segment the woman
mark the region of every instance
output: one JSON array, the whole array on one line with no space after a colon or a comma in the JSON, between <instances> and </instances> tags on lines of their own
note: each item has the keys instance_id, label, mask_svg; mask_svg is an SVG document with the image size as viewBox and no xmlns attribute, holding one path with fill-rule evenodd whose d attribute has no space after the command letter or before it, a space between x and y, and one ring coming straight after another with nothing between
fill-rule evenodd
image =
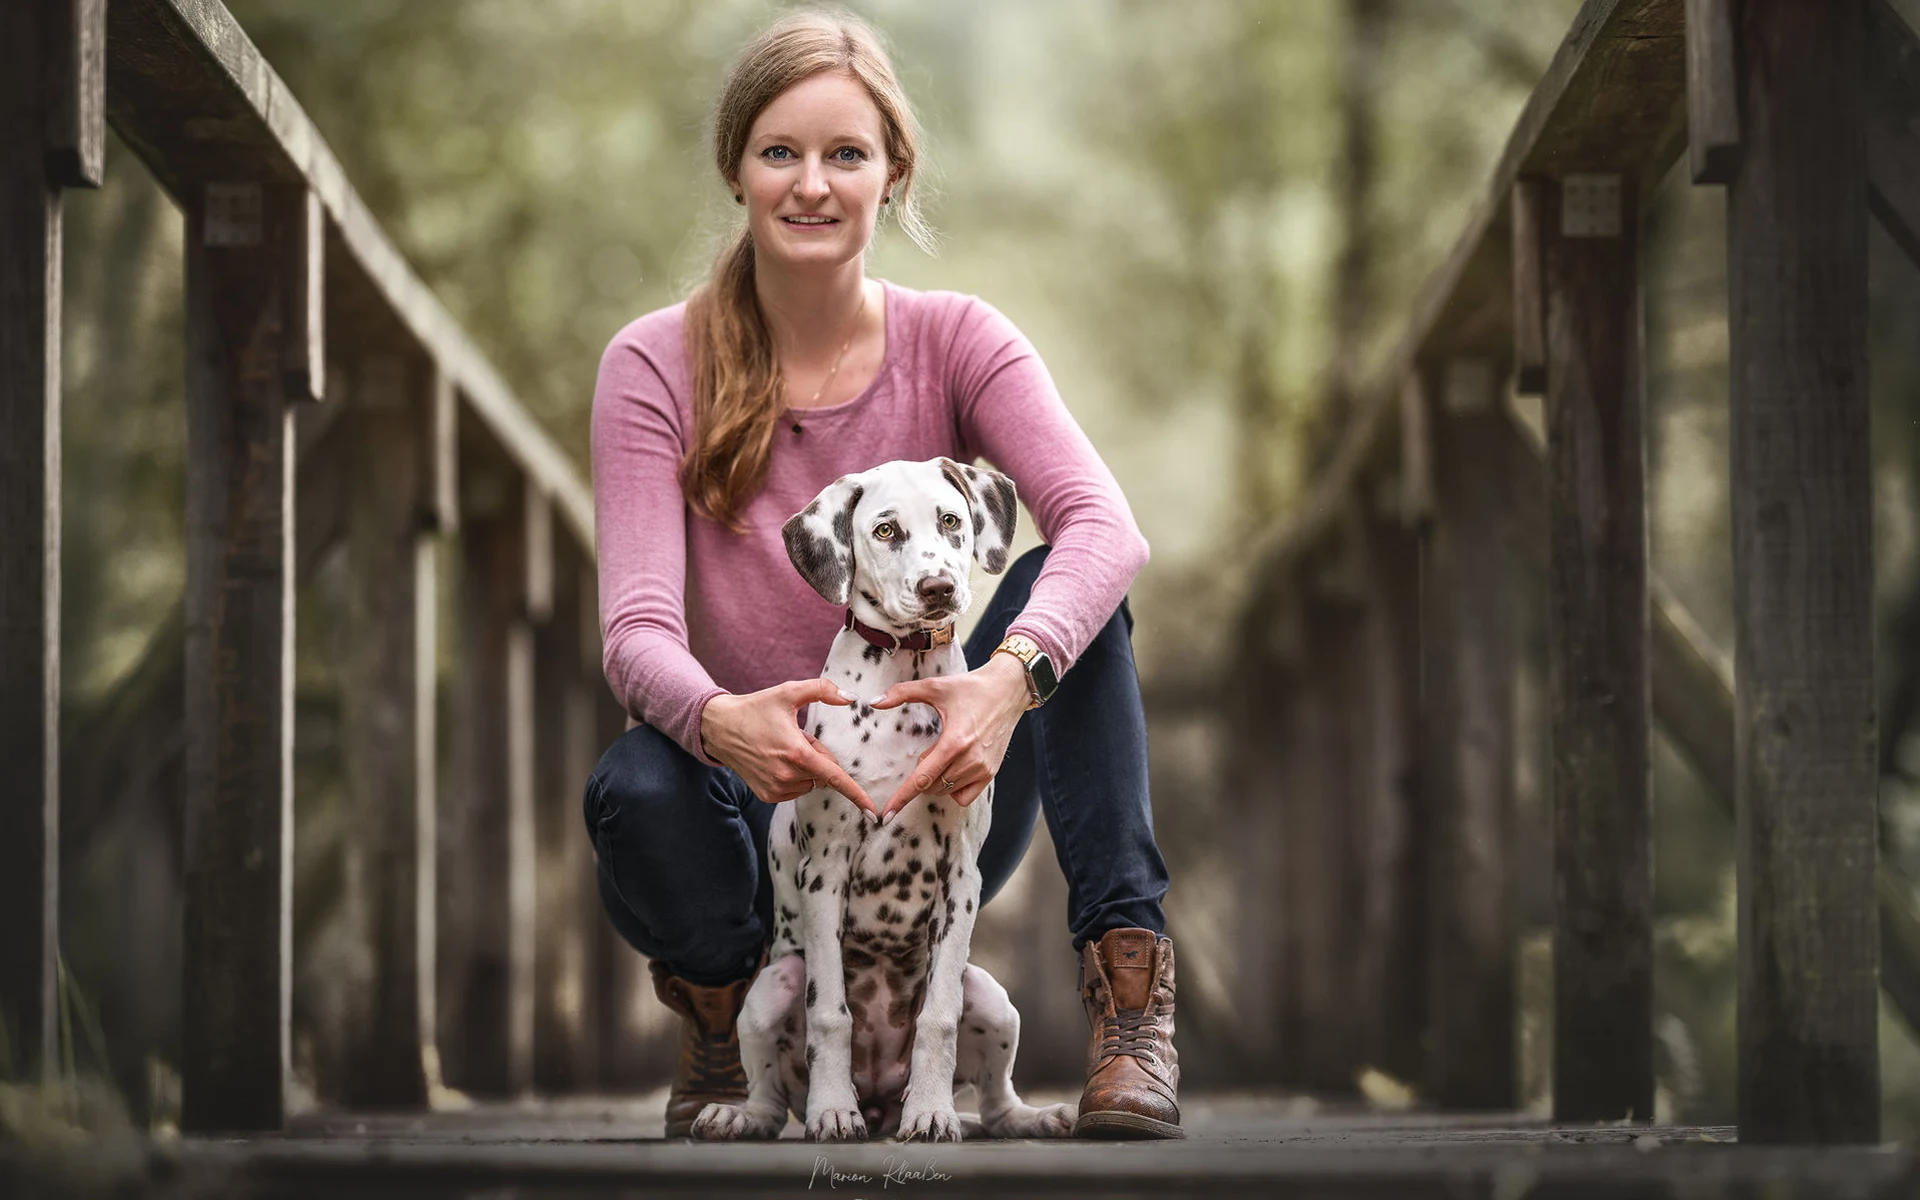
<instances>
[{"instance_id":1,"label":"woman","mask_svg":"<svg viewBox=\"0 0 1920 1200\"><path fill-rule=\"evenodd\" d=\"M1076 1135L1178 1137L1173 958L1160 903L1169 881L1151 829L1144 725L1124 594L1148 552L1114 479L1067 412L1032 346L1001 314L972 296L908 290L864 276L864 251L885 211L924 247L928 239L910 191L918 145L908 104L872 31L848 19L805 14L783 21L750 45L727 79L715 110L715 163L746 218L705 284L686 302L643 316L615 335L602 361L593 408L593 456L606 678L638 723L605 753L587 786L584 807L605 906L618 931L650 960L658 996L683 1018L682 1054L668 1103L667 1136L684 1136L702 1106L745 1096L734 1022L771 930L772 888L765 865L771 809L825 781L877 811L934 790L968 804L997 773L996 818L982 853L983 896L990 898L1014 871L1043 809L1070 889L1069 919L1094 1041ZM847 703L818 673L844 615L812 591L788 562L780 526L832 480L889 460L984 456L1012 478L1048 543L1011 564L966 647L968 674L895 687L884 703L929 702L941 712L944 731L900 796L867 798L795 718L809 702Z\"/></svg>"}]
</instances>

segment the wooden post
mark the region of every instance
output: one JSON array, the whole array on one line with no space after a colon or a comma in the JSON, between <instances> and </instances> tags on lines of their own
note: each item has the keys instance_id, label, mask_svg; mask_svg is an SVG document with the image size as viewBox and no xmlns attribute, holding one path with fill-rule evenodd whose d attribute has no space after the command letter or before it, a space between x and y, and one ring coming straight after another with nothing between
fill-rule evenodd
<instances>
[{"instance_id":1,"label":"wooden post","mask_svg":"<svg viewBox=\"0 0 1920 1200\"><path fill-rule=\"evenodd\" d=\"M458 671L453 694L453 778L439 810L439 1051L447 1084L481 1095L502 1096L520 1093L531 1086L533 1029L532 846L532 634L527 618L528 517L524 481L483 434L462 438Z\"/></svg>"},{"instance_id":2,"label":"wooden post","mask_svg":"<svg viewBox=\"0 0 1920 1200\"><path fill-rule=\"evenodd\" d=\"M1860 4L1810 5L1794 0L1743 0L1737 24L1744 146L1727 191L1739 893L1738 1112L1743 1143L1877 1141L1880 1091L1877 1045L1876 793L1872 509L1868 391L1865 113L1862 102L1864 10Z\"/></svg>"},{"instance_id":3,"label":"wooden post","mask_svg":"<svg viewBox=\"0 0 1920 1200\"><path fill-rule=\"evenodd\" d=\"M1735 0L1686 0L1687 78L1689 165L1694 184L1725 184L1730 178L1740 154L1740 129L1732 12Z\"/></svg>"},{"instance_id":4,"label":"wooden post","mask_svg":"<svg viewBox=\"0 0 1920 1200\"><path fill-rule=\"evenodd\" d=\"M367 355L353 374L350 417L355 452L347 464L349 574L346 653L342 668L342 742L350 819L347 825L349 878L361 884L355 907L365 922L371 973L348 1027L344 1101L357 1106L410 1107L427 1103L433 925L430 898L435 724L433 676L438 621L432 544L425 519L432 483L422 472L431 417L430 366L410 355Z\"/></svg>"},{"instance_id":5,"label":"wooden post","mask_svg":"<svg viewBox=\"0 0 1920 1200\"><path fill-rule=\"evenodd\" d=\"M105 132L105 0L28 0L24 7L40 6L46 24L43 32L46 165L49 176L57 186L98 188L103 183ZM29 86L36 73L23 67L9 73ZM30 50L36 43L25 36L15 45Z\"/></svg>"},{"instance_id":6,"label":"wooden post","mask_svg":"<svg viewBox=\"0 0 1920 1200\"><path fill-rule=\"evenodd\" d=\"M1651 1120L1653 1096L1650 712L1643 329L1636 181L1616 175L1571 175L1550 185L1551 222L1543 234L1548 320L1547 472L1548 546L1548 689L1551 726L1555 885L1554 996L1554 1114L1560 1120Z\"/></svg>"},{"instance_id":7,"label":"wooden post","mask_svg":"<svg viewBox=\"0 0 1920 1200\"><path fill-rule=\"evenodd\" d=\"M1301 570L1305 635L1298 690L1290 707L1296 738L1287 748L1293 786L1275 799L1288 811L1284 877L1287 911L1312 917L1290 923L1290 954L1282 965L1281 993L1284 1003L1279 1049L1284 1079L1323 1094L1351 1093L1355 1087L1362 1037L1371 1020L1366 1003L1356 995L1362 876L1359 858L1366 781L1361 598L1349 563L1357 550L1336 533L1333 545L1309 552Z\"/></svg>"},{"instance_id":8,"label":"wooden post","mask_svg":"<svg viewBox=\"0 0 1920 1200\"><path fill-rule=\"evenodd\" d=\"M601 913L592 849L581 818L584 785L603 748L597 746L594 712L597 695L590 685L599 677L598 640L594 627L594 579L583 553L564 537L554 546L552 617L536 631L535 689L536 823L538 838L535 1081L543 1091L562 1091L592 1086L596 1040L593 975Z\"/></svg>"},{"instance_id":9,"label":"wooden post","mask_svg":"<svg viewBox=\"0 0 1920 1200\"><path fill-rule=\"evenodd\" d=\"M1366 710L1355 717L1367 732L1360 804L1365 818L1357 846L1363 877L1357 941L1356 995L1368 997L1369 1026L1362 1041L1358 1066L1373 1065L1405 1081L1419 1078L1426 1007L1425 981L1426 840L1421 831L1419 776L1419 530L1402 522L1407 509L1389 513L1383 503L1367 513L1359 533L1364 554L1364 593L1367 604L1361 636L1361 662L1366 675Z\"/></svg>"},{"instance_id":10,"label":"wooden post","mask_svg":"<svg viewBox=\"0 0 1920 1200\"><path fill-rule=\"evenodd\" d=\"M1541 232L1546 216L1547 181L1534 178L1516 180L1510 197L1513 277L1512 291L1515 364L1515 390L1522 395L1543 395L1547 386L1546 308L1544 294Z\"/></svg>"},{"instance_id":11,"label":"wooden post","mask_svg":"<svg viewBox=\"0 0 1920 1200\"><path fill-rule=\"evenodd\" d=\"M198 185L187 203L188 436L187 744L182 1126L188 1129L273 1129L281 1125L288 1062L291 972L293 423L283 368L290 264L308 233L305 189L242 181Z\"/></svg>"},{"instance_id":12,"label":"wooden post","mask_svg":"<svg viewBox=\"0 0 1920 1200\"><path fill-rule=\"evenodd\" d=\"M9 931L0 940L0 1077L27 1079L53 1068L57 1057L55 1007L58 939L61 467L62 187L100 182L102 0L19 0L0 7L0 160L8 165L0 174L0 778L8 782L0 801L0 904Z\"/></svg>"},{"instance_id":13,"label":"wooden post","mask_svg":"<svg viewBox=\"0 0 1920 1200\"><path fill-rule=\"evenodd\" d=\"M1436 513L1424 564L1423 608L1422 789L1431 859L1428 887L1428 1051L1425 1092L1440 1106L1460 1108L1512 1108L1516 1101L1515 1014L1515 931L1509 858L1514 798L1513 762L1514 682L1517 652L1512 583L1501 530L1508 517L1501 467L1504 417L1497 404L1498 377L1488 362L1469 360L1450 364L1443 392L1445 412L1433 418Z\"/></svg>"}]
</instances>

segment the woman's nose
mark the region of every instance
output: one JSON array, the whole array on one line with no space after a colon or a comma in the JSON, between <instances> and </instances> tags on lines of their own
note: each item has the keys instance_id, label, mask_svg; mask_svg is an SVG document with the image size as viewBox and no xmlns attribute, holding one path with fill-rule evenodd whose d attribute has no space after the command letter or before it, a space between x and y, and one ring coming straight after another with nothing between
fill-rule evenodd
<instances>
[{"instance_id":1,"label":"woman's nose","mask_svg":"<svg viewBox=\"0 0 1920 1200\"><path fill-rule=\"evenodd\" d=\"M796 193L804 197L824 197L828 190L823 165L813 160L808 160L802 167L800 175L796 182Z\"/></svg>"}]
</instances>

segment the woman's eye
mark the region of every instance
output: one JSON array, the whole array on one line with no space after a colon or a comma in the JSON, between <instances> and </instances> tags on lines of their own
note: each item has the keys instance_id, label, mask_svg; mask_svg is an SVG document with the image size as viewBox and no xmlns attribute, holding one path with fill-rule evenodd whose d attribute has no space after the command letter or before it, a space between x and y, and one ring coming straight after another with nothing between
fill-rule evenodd
<instances>
[{"instance_id":1,"label":"woman's eye","mask_svg":"<svg viewBox=\"0 0 1920 1200\"><path fill-rule=\"evenodd\" d=\"M942 515L942 523L944 527L949 530L957 530L960 526L960 521L956 514L947 513Z\"/></svg>"},{"instance_id":2,"label":"woman's eye","mask_svg":"<svg viewBox=\"0 0 1920 1200\"><path fill-rule=\"evenodd\" d=\"M889 523L882 523L874 529L874 536L881 540L888 540L892 538L894 534L894 527Z\"/></svg>"},{"instance_id":3,"label":"woman's eye","mask_svg":"<svg viewBox=\"0 0 1920 1200\"><path fill-rule=\"evenodd\" d=\"M861 161L867 156L856 147L846 146L835 153L841 157L841 161L850 162ZM849 158L843 157L850 154L854 157Z\"/></svg>"},{"instance_id":4,"label":"woman's eye","mask_svg":"<svg viewBox=\"0 0 1920 1200\"><path fill-rule=\"evenodd\" d=\"M783 159L777 156L784 156L790 154L787 148L783 146L774 146L768 148L762 152L763 157L774 159L776 162Z\"/></svg>"}]
</instances>

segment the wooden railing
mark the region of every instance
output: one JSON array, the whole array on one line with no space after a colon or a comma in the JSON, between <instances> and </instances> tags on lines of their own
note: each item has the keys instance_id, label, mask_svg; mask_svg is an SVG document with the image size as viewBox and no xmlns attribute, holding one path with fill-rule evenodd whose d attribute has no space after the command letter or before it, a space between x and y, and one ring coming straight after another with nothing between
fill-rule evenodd
<instances>
[{"instance_id":1,"label":"wooden railing","mask_svg":"<svg viewBox=\"0 0 1920 1200\"><path fill-rule=\"evenodd\" d=\"M1440 1103L1507 1107L1515 1102L1514 673L1525 629L1544 625L1553 843L1553 1113L1562 1120L1650 1118L1654 1099L1650 732L1657 721L1738 825L1738 1107L1743 1140L1872 1140L1878 1132L1876 981L1920 1029L1920 926L1909 885L1876 857L1872 561L1865 334L1868 209L1911 255L1920 249L1920 41L1883 0L1820 6L1767 0L1588 0L1523 113L1463 236L1419 299L1408 329L1336 438L1308 502L1262 545L1256 594L1288 598L1278 611L1257 611L1244 642L1272 648L1246 670L1288 680L1280 766L1262 767L1275 735L1248 718L1239 778L1269 784L1281 856L1275 903L1289 930L1259 967L1277 981L1282 1071L1294 1083L1345 1088L1366 1064L1398 1067ZM1735 604L1740 678L1649 568L1640 214L1688 146L1693 181L1727 187ZM1544 394L1544 431L1523 417L1514 397Z\"/></svg>"},{"instance_id":2,"label":"wooden railing","mask_svg":"<svg viewBox=\"0 0 1920 1200\"><path fill-rule=\"evenodd\" d=\"M1513 677L1528 610L1547 612L1555 835L1555 1114L1566 1119L1648 1118L1653 1100L1649 735L1656 721L1740 824L1742 1135L1759 1140L1876 1136L1875 979L1920 1027L1920 924L1907 883L1873 858L1870 523L1865 490L1864 243L1847 222L1866 205L1909 253L1920 250L1920 45L1883 0L1869 0L1865 40L1797 35L1779 58L1792 0L1746 0L1738 36L1727 0L1589 0L1524 111L1467 228L1335 440L1306 504L1258 548L1256 591L1287 603L1249 612L1241 677L1260 679L1229 711L1228 787L1274 800L1246 813L1254 903L1280 930L1249 924L1235 963L1271 1011L1279 1081L1344 1090L1370 1064L1407 1077L1443 1106L1514 1104ZM278 1127L289 1070L292 612L296 583L343 546L350 580L341 705L359 922L375 971L349 1035L349 1103L419 1106L443 1083L494 1096L597 1082L595 1034L633 989L587 967L605 930L566 792L624 719L600 682L590 502L582 481L399 256L295 101L221 6L202 0L24 0L0 14L0 589L0 1017L16 1067L53 1063L59 818L99 803L113 758L61 753L59 737L59 281L62 189L99 185L107 121L187 213L189 521L187 598L102 724L182 731L186 881L183 1124L194 1129ZM1689 140L1695 177L1729 187L1734 375L1736 595L1743 683L1647 566L1639 215ZM436 779L436 554L457 546L449 740L458 778ZM1517 414L1512 395L1545 392L1545 434Z\"/></svg>"},{"instance_id":3,"label":"wooden railing","mask_svg":"<svg viewBox=\"0 0 1920 1200\"><path fill-rule=\"evenodd\" d=\"M62 189L100 185L108 121L185 213L188 471L187 595L108 721L184 730L183 1126L190 1129L278 1128L288 1090L291 970L292 648L295 587L331 551L348 557L347 649L339 666L352 904L374 967L362 1002L348 1016L347 1101L382 1106L425 1104L441 1082L483 1096L595 1083L595 997L620 1005L631 988L591 978L587 943L604 936L588 846L565 799L625 720L601 679L590 494L581 477L399 255L295 100L220 4L186 0L23 0L0 8L0 451L0 998L15 1073L54 1064L59 781L60 280ZM454 778L437 780L438 545L454 547L449 720ZM109 782L67 756L91 788L67 788L71 808L100 804Z\"/></svg>"}]
</instances>

